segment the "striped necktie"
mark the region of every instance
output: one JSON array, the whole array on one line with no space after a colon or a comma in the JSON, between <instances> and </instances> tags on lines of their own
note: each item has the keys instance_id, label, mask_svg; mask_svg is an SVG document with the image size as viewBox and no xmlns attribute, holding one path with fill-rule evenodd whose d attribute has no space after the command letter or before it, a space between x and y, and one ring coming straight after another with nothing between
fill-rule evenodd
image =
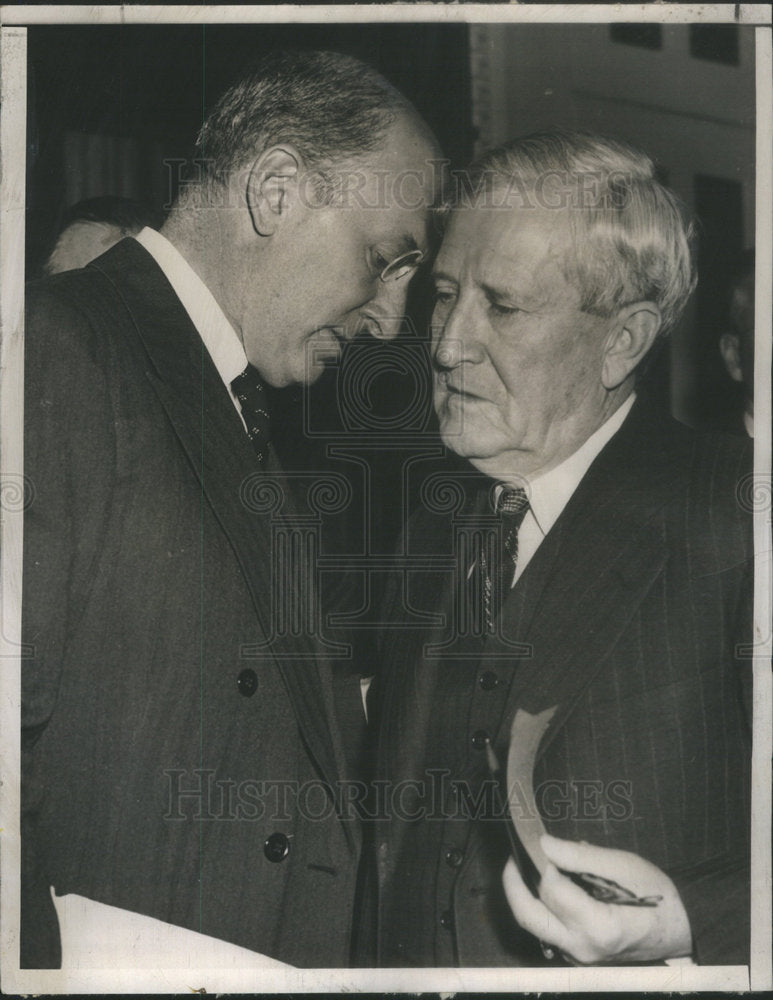
<instances>
[{"instance_id":1,"label":"striped necktie","mask_svg":"<svg viewBox=\"0 0 773 1000\"><path fill-rule=\"evenodd\" d=\"M513 582L518 556L518 530L529 508L529 501L525 489L505 487L498 496L495 509L501 520L501 548L495 544L489 563L483 554L483 608L486 632L494 631L493 623L502 607Z\"/></svg>"}]
</instances>

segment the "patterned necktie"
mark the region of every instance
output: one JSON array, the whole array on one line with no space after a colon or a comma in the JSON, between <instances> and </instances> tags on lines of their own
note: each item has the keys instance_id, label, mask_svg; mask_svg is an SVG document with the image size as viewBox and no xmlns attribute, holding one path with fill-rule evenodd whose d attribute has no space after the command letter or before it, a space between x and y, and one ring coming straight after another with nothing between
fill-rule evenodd
<instances>
[{"instance_id":1,"label":"patterned necktie","mask_svg":"<svg viewBox=\"0 0 773 1000\"><path fill-rule=\"evenodd\" d=\"M245 370L231 382L232 391L238 400L250 439L260 463L264 464L268 455L268 444L270 440L270 422L265 387L256 369L248 364Z\"/></svg>"},{"instance_id":2,"label":"patterned necktie","mask_svg":"<svg viewBox=\"0 0 773 1000\"><path fill-rule=\"evenodd\" d=\"M518 530L529 508L528 496L523 488L506 488L500 492L495 508L501 522L501 549L495 544L490 563L483 557L484 580L483 607L486 631L490 632L494 630L493 623L503 604L512 585L518 557Z\"/></svg>"}]
</instances>

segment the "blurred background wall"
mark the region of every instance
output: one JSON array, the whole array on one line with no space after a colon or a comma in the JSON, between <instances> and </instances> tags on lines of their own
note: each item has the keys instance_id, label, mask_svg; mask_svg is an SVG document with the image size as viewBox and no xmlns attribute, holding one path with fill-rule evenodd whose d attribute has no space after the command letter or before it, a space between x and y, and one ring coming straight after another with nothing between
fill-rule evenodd
<instances>
[{"instance_id":1,"label":"blurred background wall","mask_svg":"<svg viewBox=\"0 0 773 1000\"><path fill-rule=\"evenodd\" d=\"M256 54L280 46L321 47L350 52L374 64L411 98L434 128L454 168L463 166L473 154L517 134L552 125L591 129L618 136L642 147L656 159L660 175L700 217L700 284L690 309L652 373L651 384L682 420L698 422L722 406L728 384L716 346L723 324L722 281L729 259L754 241L754 29L735 25L442 25L438 24L360 25L248 25L192 26L54 26L29 28L28 228L27 270L33 277L48 251L64 209L80 199L102 195L136 196L162 209L174 197L180 165L188 155L202 118L222 90ZM422 334L428 310L421 287L413 296L415 325Z\"/></svg>"}]
</instances>

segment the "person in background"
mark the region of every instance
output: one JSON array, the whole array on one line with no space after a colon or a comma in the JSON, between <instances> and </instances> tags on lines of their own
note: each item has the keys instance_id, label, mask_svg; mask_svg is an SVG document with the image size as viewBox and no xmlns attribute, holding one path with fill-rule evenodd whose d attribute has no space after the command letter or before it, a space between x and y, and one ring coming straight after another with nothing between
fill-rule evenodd
<instances>
[{"instance_id":1,"label":"person in background","mask_svg":"<svg viewBox=\"0 0 773 1000\"><path fill-rule=\"evenodd\" d=\"M159 229L163 222L163 215L138 200L115 196L103 196L82 200L73 205L65 212L54 246L43 267L44 274L55 274L83 267L125 237L135 235L145 228Z\"/></svg>"},{"instance_id":2,"label":"person in background","mask_svg":"<svg viewBox=\"0 0 773 1000\"><path fill-rule=\"evenodd\" d=\"M751 248L743 251L734 262L730 273L728 303L728 329L722 335L719 342L719 348L726 370L739 389L740 401L725 422L725 430L754 437L754 401L755 251Z\"/></svg>"}]
</instances>

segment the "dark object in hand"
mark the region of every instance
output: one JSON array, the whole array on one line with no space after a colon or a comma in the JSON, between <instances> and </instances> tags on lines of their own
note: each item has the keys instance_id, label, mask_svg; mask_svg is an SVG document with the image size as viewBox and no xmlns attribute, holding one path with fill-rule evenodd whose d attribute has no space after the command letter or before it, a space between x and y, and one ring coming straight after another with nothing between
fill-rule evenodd
<instances>
[{"instance_id":1,"label":"dark object in hand","mask_svg":"<svg viewBox=\"0 0 773 1000\"><path fill-rule=\"evenodd\" d=\"M594 898L599 901L618 905L655 907L663 899L662 895L639 897L629 890L615 882L594 874L584 872L580 873L561 871L565 875L578 885Z\"/></svg>"}]
</instances>

